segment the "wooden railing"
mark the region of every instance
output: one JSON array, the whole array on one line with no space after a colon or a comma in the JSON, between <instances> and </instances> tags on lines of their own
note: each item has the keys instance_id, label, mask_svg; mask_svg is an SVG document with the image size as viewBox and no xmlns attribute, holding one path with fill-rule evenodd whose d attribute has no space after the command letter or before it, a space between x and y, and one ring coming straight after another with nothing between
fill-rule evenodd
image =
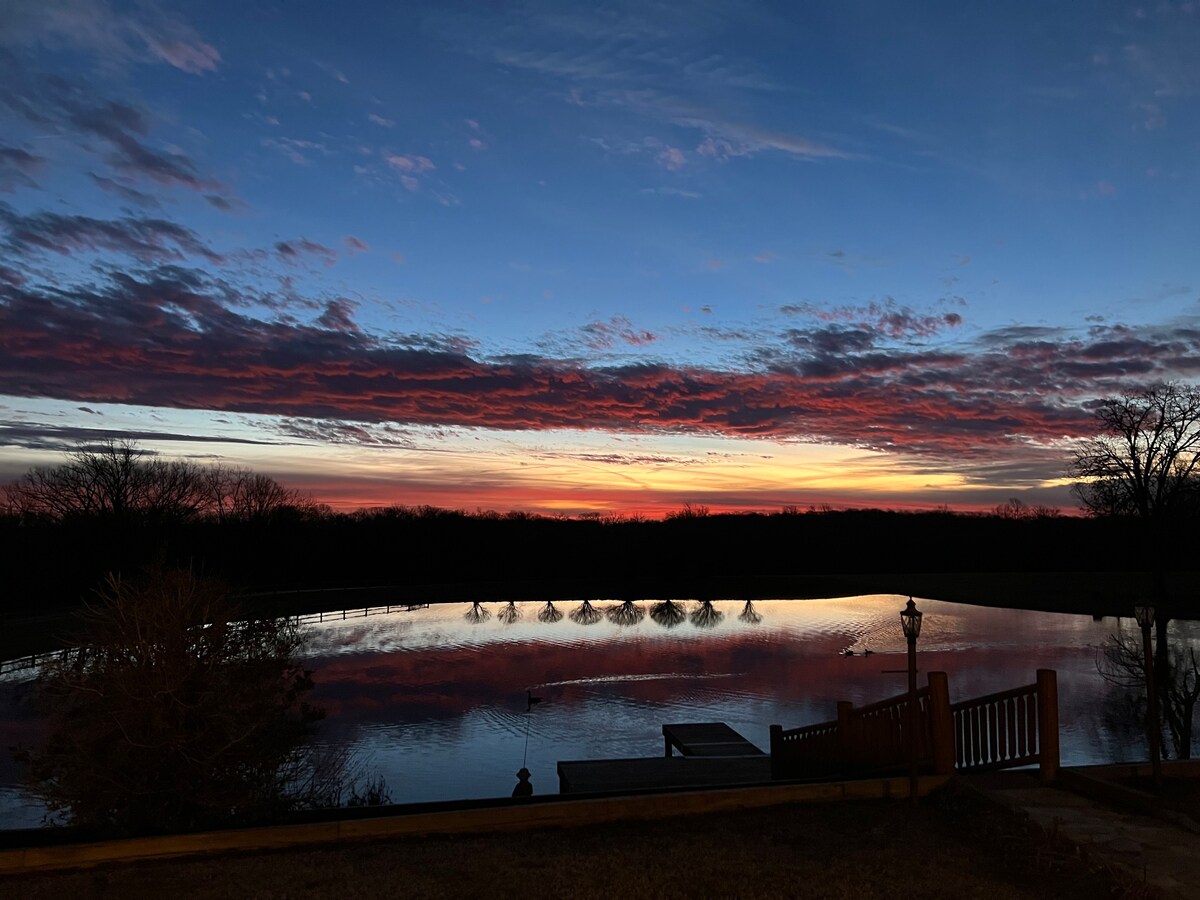
<instances>
[{"instance_id":1,"label":"wooden railing","mask_svg":"<svg viewBox=\"0 0 1200 900\"><path fill-rule=\"evenodd\" d=\"M953 704L951 708L955 748L955 766L958 771L984 771L1040 763L1053 757L1057 769L1058 740L1055 672L1048 670L1039 670L1037 683Z\"/></svg>"},{"instance_id":2,"label":"wooden railing","mask_svg":"<svg viewBox=\"0 0 1200 900\"><path fill-rule=\"evenodd\" d=\"M917 710L912 735L919 767L939 774L1007 768L1038 763L1044 782L1056 777L1059 757L1056 676L1052 670L1038 670L1038 683L950 705L947 674L931 671L928 686L917 691ZM908 693L856 709L850 702L839 702L837 720L786 730L775 724L770 729L773 778L818 778L833 775L865 775L904 768L909 760Z\"/></svg>"},{"instance_id":3,"label":"wooden railing","mask_svg":"<svg viewBox=\"0 0 1200 900\"><path fill-rule=\"evenodd\" d=\"M784 731L781 726L771 726L772 767L777 777L821 776L854 772L864 774L900 768L907 764L909 695L905 694L857 708L845 701L837 703L838 720ZM917 690L917 713L915 730L918 758L927 761L931 750L930 725L930 687Z\"/></svg>"},{"instance_id":4,"label":"wooden railing","mask_svg":"<svg viewBox=\"0 0 1200 900\"><path fill-rule=\"evenodd\" d=\"M356 608L306 614L294 617L299 624L320 623L372 616L390 614L396 611L411 611L428 608L429 603L403 603L381 606Z\"/></svg>"}]
</instances>

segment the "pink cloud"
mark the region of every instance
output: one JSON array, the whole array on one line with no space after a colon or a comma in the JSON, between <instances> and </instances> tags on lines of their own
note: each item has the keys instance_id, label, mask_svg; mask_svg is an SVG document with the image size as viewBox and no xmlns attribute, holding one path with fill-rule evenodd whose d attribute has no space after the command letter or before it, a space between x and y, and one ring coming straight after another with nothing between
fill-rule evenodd
<instances>
[{"instance_id":1,"label":"pink cloud","mask_svg":"<svg viewBox=\"0 0 1200 900\"><path fill-rule=\"evenodd\" d=\"M222 59L220 54L215 47L202 41L164 40L147 35L146 40L149 48L156 57L189 74L201 74L205 72L215 71Z\"/></svg>"},{"instance_id":2,"label":"pink cloud","mask_svg":"<svg viewBox=\"0 0 1200 900\"><path fill-rule=\"evenodd\" d=\"M432 171L435 167L431 160L427 157L416 155L393 154L385 157L387 163L392 167L402 172L421 173Z\"/></svg>"},{"instance_id":3,"label":"pink cloud","mask_svg":"<svg viewBox=\"0 0 1200 900\"><path fill-rule=\"evenodd\" d=\"M684 167L686 163L686 158L683 152L679 148L667 146L657 157L660 164L669 171L677 171Z\"/></svg>"}]
</instances>

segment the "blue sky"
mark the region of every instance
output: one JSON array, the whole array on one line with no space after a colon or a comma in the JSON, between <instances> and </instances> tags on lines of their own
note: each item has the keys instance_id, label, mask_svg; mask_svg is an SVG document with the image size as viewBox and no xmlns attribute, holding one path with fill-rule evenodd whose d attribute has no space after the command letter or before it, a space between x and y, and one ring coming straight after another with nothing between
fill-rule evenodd
<instances>
[{"instance_id":1,"label":"blue sky","mask_svg":"<svg viewBox=\"0 0 1200 900\"><path fill-rule=\"evenodd\" d=\"M15 0L0 9L0 476L11 477L80 440L132 434L150 451L250 464L342 506L402 501L559 511L667 509L685 502L746 509L798 504L984 507L1012 497L1070 506L1062 469L1097 397L1197 373L1197 179L1200 4L702 3L169 4Z\"/></svg>"}]
</instances>

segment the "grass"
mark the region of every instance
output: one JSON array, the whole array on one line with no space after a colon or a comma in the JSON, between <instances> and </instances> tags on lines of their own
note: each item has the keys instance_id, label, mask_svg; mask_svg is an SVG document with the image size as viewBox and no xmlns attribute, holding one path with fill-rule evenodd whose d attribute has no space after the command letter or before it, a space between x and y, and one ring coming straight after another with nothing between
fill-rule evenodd
<instances>
[{"instance_id":1,"label":"grass","mask_svg":"<svg viewBox=\"0 0 1200 900\"><path fill-rule=\"evenodd\" d=\"M903 897L992 900L1031 898L1148 898L1156 895L1081 857L1020 819L967 797L945 792L916 807L896 802L792 806L563 830L424 838L311 850L253 854L187 861L169 861L0 880L0 897L42 898L85 897L297 898L335 896L344 899L398 894L423 897L487 896L491 898L730 897L890 898Z\"/></svg>"}]
</instances>

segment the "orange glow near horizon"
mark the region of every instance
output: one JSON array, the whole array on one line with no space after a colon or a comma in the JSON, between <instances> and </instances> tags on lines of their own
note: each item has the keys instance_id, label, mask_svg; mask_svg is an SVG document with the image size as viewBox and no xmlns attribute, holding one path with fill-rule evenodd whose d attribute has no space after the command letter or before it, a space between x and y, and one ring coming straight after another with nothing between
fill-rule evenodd
<instances>
[{"instance_id":1,"label":"orange glow near horizon","mask_svg":"<svg viewBox=\"0 0 1200 900\"><path fill-rule=\"evenodd\" d=\"M1024 473L1015 485L987 470L973 471L970 460L942 461L844 446L761 438L568 430L508 431L489 429L405 429L395 444L331 443L300 439L256 440L278 428L277 421L262 417L244 417L220 426L221 438L205 441L139 442L144 450L167 457L243 466L270 476L339 511L394 505L570 516L593 514L660 518L689 505L715 512L775 512L789 507L878 508L912 511L946 508L962 512L986 511L1015 497L1030 505L1044 504L1070 512L1073 506L1058 458L1062 451L1042 447L1048 477L1038 480ZM149 412L135 407L106 406L103 410L107 424L135 430ZM11 455L2 475L13 479L33 465L54 465L45 451ZM198 433L216 430L204 413L174 413L171 424L180 431ZM975 465L994 466L1004 458L991 456Z\"/></svg>"}]
</instances>

